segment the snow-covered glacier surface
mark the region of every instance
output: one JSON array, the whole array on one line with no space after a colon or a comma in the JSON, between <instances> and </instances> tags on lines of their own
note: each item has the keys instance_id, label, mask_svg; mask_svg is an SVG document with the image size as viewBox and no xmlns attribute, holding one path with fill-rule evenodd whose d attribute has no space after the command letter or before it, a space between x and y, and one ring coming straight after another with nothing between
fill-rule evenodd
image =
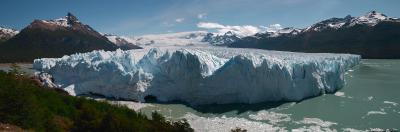
<instances>
[{"instance_id":1,"label":"snow-covered glacier surface","mask_svg":"<svg viewBox=\"0 0 400 132\"><path fill-rule=\"evenodd\" d=\"M142 49L125 51L119 50L111 52L101 51L96 51L71 55L60 58L46 58L34 60L34 68L45 73L52 75L55 84L72 95L91 94L98 94L110 97L143 101L146 96L151 95L156 97L160 101L183 101L194 105L203 104L250 103L255 103L269 101L298 101L302 99L336 91L344 86L344 73L350 68L358 64L361 59L359 55L341 54L328 54L322 53L314 54L248 49L213 47L199 47L171 48L162 48Z\"/></svg>"}]
</instances>

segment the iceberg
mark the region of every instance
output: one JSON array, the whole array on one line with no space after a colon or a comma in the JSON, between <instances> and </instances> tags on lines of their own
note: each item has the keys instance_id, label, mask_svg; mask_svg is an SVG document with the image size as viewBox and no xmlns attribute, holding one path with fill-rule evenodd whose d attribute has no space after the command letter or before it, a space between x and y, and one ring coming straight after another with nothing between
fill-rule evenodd
<instances>
[{"instance_id":1,"label":"iceberg","mask_svg":"<svg viewBox=\"0 0 400 132\"><path fill-rule=\"evenodd\" d=\"M249 103L256 103L272 101L297 101L327 93L334 93L345 85L344 73L352 67L358 64L361 59L360 55L317 53L302 53L249 49L214 47L165 47L163 48L140 49L124 51L120 50L114 51L95 51L87 53L80 53L60 58L44 58L34 60L33 68L43 73L50 74L55 85L73 95L96 94L114 98L134 100L142 102L147 96L155 97L159 101L182 101L193 105L210 104Z\"/></svg>"}]
</instances>

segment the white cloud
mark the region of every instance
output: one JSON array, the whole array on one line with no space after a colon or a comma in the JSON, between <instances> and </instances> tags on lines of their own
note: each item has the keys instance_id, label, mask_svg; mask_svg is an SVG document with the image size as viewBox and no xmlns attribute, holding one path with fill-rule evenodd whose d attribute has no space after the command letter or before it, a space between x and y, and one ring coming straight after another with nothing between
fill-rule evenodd
<instances>
[{"instance_id":1,"label":"white cloud","mask_svg":"<svg viewBox=\"0 0 400 132\"><path fill-rule=\"evenodd\" d=\"M217 23L207 22L201 22L197 24L197 27L201 28L210 29L214 29L227 28L225 26Z\"/></svg>"},{"instance_id":2,"label":"white cloud","mask_svg":"<svg viewBox=\"0 0 400 132\"><path fill-rule=\"evenodd\" d=\"M205 13L201 13L197 15L197 17L198 19L202 19L206 17L208 15Z\"/></svg>"},{"instance_id":3,"label":"white cloud","mask_svg":"<svg viewBox=\"0 0 400 132\"><path fill-rule=\"evenodd\" d=\"M271 24L273 25L265 26L259 26L268 32L275 32L284 28L279 24Z\"/></svg>"},{"instance_id":4,"label":"white cloud","mask_svg":"<svg viewBox=\"0 0 400 132\"><path fill-rule=\"evenodd\" d=\"M248 36L253 35L261 31L262 30L257 27L249 25L237 26L223 25L218 23L206 22L201 22L197 24L197 27L201 28L210 29L216 29L218 34L223 34L229 31L230 31L240 36Z\"/></svg>"},{"instance_id":5,"label":"white cloud","mask_svg":"<svg viewBox=\"0 0 400 132\"><path fill-rule=\"evenodd\" d=\"M184 18L178 18L174 20L179 23L180 23L184 21L186 19Z\"/></svg>"}]
</instances>

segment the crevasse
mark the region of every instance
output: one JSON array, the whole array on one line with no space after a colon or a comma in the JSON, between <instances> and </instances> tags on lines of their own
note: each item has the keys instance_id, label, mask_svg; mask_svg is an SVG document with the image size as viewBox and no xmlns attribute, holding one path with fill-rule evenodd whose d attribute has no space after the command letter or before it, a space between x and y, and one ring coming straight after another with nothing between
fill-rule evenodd
<instances>
[{"instance_id":1,"label":"crevasse","mask_svg":"<svg viewBox=\"0 0 400 132\"><path fill-rule=\"evenodd\" d=\"M344 76L345 71L358 64L361 58L357 55L343 54L330 54L320 53L316 54L273 51L266 50L208 47L144 49L125 51L119 50L112 52L96 51L57 58L46 58L34 60L34 68L45 73L51 74L56 85L73 95L90 94L98 94L110 97L143 101L146 96L151 95L156 97L160 101L183 101L194 105L205 104L250 103L256 103L268 101L298 101L306 98L334 92L343 87L345 83Z\"/></svg>"}]
</instances>

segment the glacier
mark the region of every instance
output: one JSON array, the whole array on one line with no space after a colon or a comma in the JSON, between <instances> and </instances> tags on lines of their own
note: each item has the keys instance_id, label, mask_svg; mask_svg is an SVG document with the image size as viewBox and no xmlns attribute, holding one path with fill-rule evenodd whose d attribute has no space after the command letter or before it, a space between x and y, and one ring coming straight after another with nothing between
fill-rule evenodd
<instances>
[{"instance_id":1,"label":"glacier","mask_svg":"<svg viewBox=\"0 0 400 132\"><path fill-rule=\"evenodd\" d=\"M249 103L256 103L272 101L299 101L303 99L329 93L333 93L344 86L345 82L344 77L345 72L359 63L361 59L360 55L317 53L300 53L251 49L212 47L166 47L162 48L148 48L124 51L120 50L114 51L95 51L87 53L80 53L60 58L44 58L34 60L33 68L44 74L51 74L54 85L74 95L96 94L114 98L134 100L144 102L147 95L156 97L158 101L182 101L193 105L210 104Z\"/></svg>"}]
</instances>

